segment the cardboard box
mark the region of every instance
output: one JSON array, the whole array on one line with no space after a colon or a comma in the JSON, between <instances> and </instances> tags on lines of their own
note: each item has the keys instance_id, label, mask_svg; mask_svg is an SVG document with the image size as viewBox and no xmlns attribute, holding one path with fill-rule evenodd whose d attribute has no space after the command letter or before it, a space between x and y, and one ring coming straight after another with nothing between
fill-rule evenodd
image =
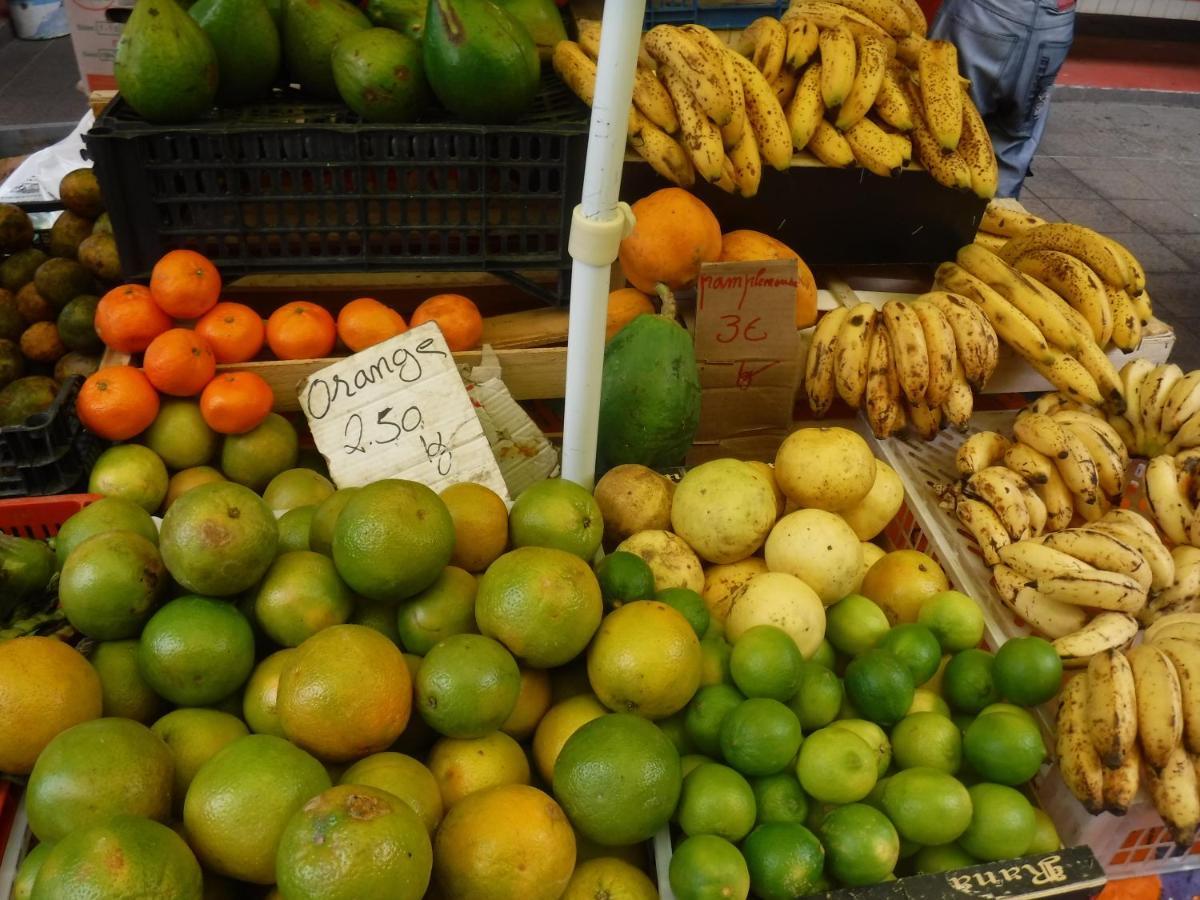
<instances>
[{"instance_id":1,"label":"cardboard box","mask_svg":"<svg viewBox=\"0 0 1200 900\"><path fill-rule=\"evenodd\" d=\"M121 30L133 7L135 0L64 0L71 31L71 37L81 78L87 91L116 89L116 83L113 74L113 60Z\"/></svg>"}]
</instances>

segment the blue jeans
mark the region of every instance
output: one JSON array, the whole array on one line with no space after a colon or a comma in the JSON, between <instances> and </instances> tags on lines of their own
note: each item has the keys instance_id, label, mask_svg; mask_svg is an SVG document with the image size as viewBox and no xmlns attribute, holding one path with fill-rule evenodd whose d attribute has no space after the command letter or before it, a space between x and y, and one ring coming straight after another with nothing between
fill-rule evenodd
<instances>
[{"instance_id":1,"label":"blue jeans","mask_svg":"<svg viewBox=\"0 0 1200 900\"><path fill-rule=\"evenodd\" d=\"M1045 128L1051 88L1073 42L1075 11L1073 3L1061 11L1056 0L945 0L930 29L930 36L951 41L957 46L960 72L971 81L971 93L992 137L999 168L998 196L1017 197Z\"/></svg>"}]
</instances>

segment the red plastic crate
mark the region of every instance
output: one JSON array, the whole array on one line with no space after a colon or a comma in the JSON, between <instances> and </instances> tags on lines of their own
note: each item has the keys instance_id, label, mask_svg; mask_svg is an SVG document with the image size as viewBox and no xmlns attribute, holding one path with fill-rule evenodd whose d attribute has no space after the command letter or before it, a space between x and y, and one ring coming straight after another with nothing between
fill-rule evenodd
<instances>
[{"instance_id":1,"label":"red plastic crate","mask_svg":"<svg viewBox=\"0 0 1200 900\"><path fill-rule=\"evenodd\" d=\"M63 523L78 511L102 497L95 494L71 494L55 496L0 500L0 531L14 536L41 539L47 539L57 534Z\"/></svg>"}]
</instances>

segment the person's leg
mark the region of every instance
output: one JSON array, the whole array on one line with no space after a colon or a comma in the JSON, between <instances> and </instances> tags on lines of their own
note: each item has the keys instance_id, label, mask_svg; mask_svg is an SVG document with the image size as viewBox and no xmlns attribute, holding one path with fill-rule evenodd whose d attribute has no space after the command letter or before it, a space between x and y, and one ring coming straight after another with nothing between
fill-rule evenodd
<instances>
[{"instance_id":1,"label":"person's leg","mask_svg":"<svg viewBox=\"0 0 1200 900\"><path fill-rule=\"evenodd\" d=\"M929 31L930 38L952 41L957 48L960 73L969 80L972 98L985 118L994 113L1007 114L1013 104L1013 90L1036 15L1038 0L946 0L939 10Z\"/></svg>"}]
</instances>

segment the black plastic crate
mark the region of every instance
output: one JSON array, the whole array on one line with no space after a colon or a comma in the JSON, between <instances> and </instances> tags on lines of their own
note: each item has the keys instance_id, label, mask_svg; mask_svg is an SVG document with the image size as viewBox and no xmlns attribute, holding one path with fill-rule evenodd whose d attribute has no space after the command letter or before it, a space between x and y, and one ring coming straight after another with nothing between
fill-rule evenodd
<instances>
[{"instance_id":1,"label":"black plastic crate","mask_svg":"<svg viewBox=\"0 0 1200 900\"><path fill-rule=\"evenodd\" d=\"M711 0L648 0L644 18L644 28L648 29L660 24L677 24L694 23L715 29L743 29L761 16L780 18L789 5L788 0L751 4L746 3L723 5Z\"/></svg>"},{"instance_id":2,"label":"black plastic crate","mask_svg":"<svg viewBox=\"0 0 1200 900\"><path fill-rule=\"evenodd\" d=\"M25 424L0 428L0 497L41 496L62 493L79 485L107 444L85 429L75 413L75 400L84 379L80 376L73 376L63 382L54 402L49 409L27 420Z\"/></svg>"},{"instance_id":3,"label":"black plastic crate","mask_svg":"<svg viewBox=\"0 0 1200 900\"><path fill-rule=\"evenodd\" d=\"M568 239L572 209L580 196L590 112L553 74L547 74L533 111L514 125L468 125L449 120L440 110L419 123L398 126L364 123L341 104L312 102L291 91L279 91L264 104L215 111L193 124L164 126L146 124L118 96L84 137L110 213L126 276L145 276L163 253L180 246L202 252L229 276L264 271L459 270L506 274L521 269L569 269Z\"/></svg>"}]
</instances>

